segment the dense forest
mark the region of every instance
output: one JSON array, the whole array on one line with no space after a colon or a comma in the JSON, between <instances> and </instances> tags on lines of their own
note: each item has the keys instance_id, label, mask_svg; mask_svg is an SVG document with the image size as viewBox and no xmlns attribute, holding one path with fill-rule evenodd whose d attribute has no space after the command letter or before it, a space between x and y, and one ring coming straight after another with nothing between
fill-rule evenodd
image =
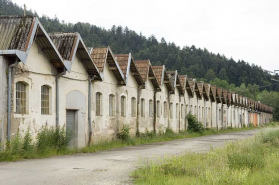
<instances>
[{"instance_id":1,"label":"dense forest","mask_svg":"<svg viewBox=\"0 0 279 185\"><path fill-rule=\"evenodd\" d=\"M194 78L215 84L254 99L259 100L272 106L279 112L279 94L279 84L271 80L272 76L268 72L264 71L261 67L253 64L251 65L242 60L236 61L232 58L228 58L221 54L210 53L206 48L202 49L194 46L186 46L182 48L171 42L167 42L163 37L159 42L154 35L146 37L131 30L127 27L117 26L114 25L108 30L86 23L79 22L75 24L67 23L56 18L50 18L46 16L39 17L35 11L28 10L26 14L32 14L38 16L40 20L47 32L79 32L81 35L86 45L95 47L102 46L110 46L114 53L127 53L132 52L134 59L150 59L153 65L160 65L164 64L169 70L177 69L180 74L186 74L190 77ZM0 15L23 15L23 9L17 5L8 0L0 0ZM275 93L268 96L267 93ZM279 118L279 113L277 113L277 117ZM275 92L268 92L270 91L277 91Z\"/></svg>"}]
</instances>

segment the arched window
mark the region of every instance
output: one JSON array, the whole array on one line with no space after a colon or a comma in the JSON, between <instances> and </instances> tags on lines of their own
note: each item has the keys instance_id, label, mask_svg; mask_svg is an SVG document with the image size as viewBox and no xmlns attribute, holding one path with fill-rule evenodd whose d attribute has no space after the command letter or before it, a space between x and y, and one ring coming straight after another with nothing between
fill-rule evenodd
<instances>
[{"instance_id":1,"label":"arched window","mask_svg":"<svg viewBox=\"0 0 279 185\"><path fill-rule=\"evenodd\" d=\"M121 117L125 117L126 115L126 97L125 96L121 96Z\"/></svg>"},{"instance_id":2,"label":"arched window","mask_svg":"<svg viewBox=\"0 0 279 185\"><path fill-rule=\"evenodd\" d=\"M176 103L176 118L179 118L179 105L180 104Z\"/></svg>"},{"instance_id":3,"label":"arched window","mask_svg":"<svg viewBox=\"0 0 279 185\"><path fill-rule=\"evenodd\" d=\"M181 118L184 118L184 106L185 105L181 104L181 111L180 109L181 113Z\"/></svg>"},{"instance_id":4,"label":"arched window","mask_svg":"<svg viewBox=\"0 0 279 185\"><path fill-rule=\"evenodd\" d=\"M170 103L170 118L173 119L173 103Z\"/></svg>"},{"instance_id":5,"label":"arched window","mask_svg":"<svg viewBox=\"0 0 279 185\"><path fill-rule=\"evenodd\" d=\"M157 106L156 104L157 108L157 115L158 119L161 115L160 113L161 113L160 109L161 111L160 106L160 102L161 101L157 100Z\"/></svg>"},{"instance_id":6,"label":"arched window","mask_svg":"<svg viewBox=\"0 0 279 185\"><path fill-rule=\"evenodd\" d=\"M144 117L145 117L145 99L142 98L141 101L141 116Z\"/></svg>"},{"instance_id":7,"label":"arched window","mask_svg":"<svg viewBox=\"0 0 279 185\"><path fill-rule=\"evenodd\" d=\"M50 87L46 85L42 85L44 86L41 86L41 114L46 115L50 114Z\"/></svg>"},{"instance_id":8,"label":"arched window","mask_svg":"<svg viewBox=\"0 0 279 185\"><path fill-rule=\"evenodd\" d=\"M115 116L115 95L111 94L109 96L109 116Z\"/></svg>"},{"instance_id":9,"label":"arched window","mask_svg":"<svg viewBox=\"0 0 279 185\"><path fill-rule=\"evenodd\" d=\"M150 99L149 102L149 117L153 117L153 100Z\"/></svg>"},{"instance_id":10,"label":"arched window","mask_svg":"<svg viewBox=\"0 0 279 185\"><path fill-rule=\"evenodd\" d=\"M101 116L102 114L102 94L99 92L97 92L96 95L96 116Z\"/></svg>"},{"instance_id":11,"label":"arched window","mask_svg":"<svg viewBox=\"0 0 279 185\"><path fill-rule=\"evenodd\" d=\"M17 82L16 85L16 113L21 114L26 114L27 112L27 99L26 101L27 95L26 88L26 84L22 82Z\"/></svg>"},{"instance_id":12,"label":"arched window","mask_svg":"<svg viewBox=\"0 0 279 185\"><path fill-rule=\"evenodd\" d=\"M131 115L132 117L136 117L136 111L137 107L136 103L136 99L137 98L133 97L131 99Z\"/></svg>"},{"instance_id":13,"label":"arched window","mask_svg":"<svg viewBox=\"0 0 279 185\"><path fill-rule=\"evenodd\" d=\"M167 102L165 100L164 105L164 118L167 118L167 108L168 110L167 106Z\"/></svg>"}]
</instances>

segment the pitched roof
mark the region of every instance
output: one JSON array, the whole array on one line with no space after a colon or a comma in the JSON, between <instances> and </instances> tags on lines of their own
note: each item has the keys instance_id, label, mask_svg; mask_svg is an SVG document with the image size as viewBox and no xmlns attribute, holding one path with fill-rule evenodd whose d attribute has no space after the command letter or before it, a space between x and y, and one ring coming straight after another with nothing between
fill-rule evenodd
<instances>
[{"instance_id":1,"label":"pitched roof","mask_svg":"<svg viewBox=\"0 0 279 185\"><path fill-rule=\"evenodd\" d=\"M210 84L206 83L205 82L204 86L207 94L209 98L210 98L212 102L215 102L216 94L216 90L215 88L215 93L213 93L212 89Z\"/></svg>"},{"instance_id":2,"label":"pitched roof","mask_svg":"<svg viewBox=\"0 0 279 185\"><path fill-rule=\"evenodd\" d=\"M189 96L192 97L193 97L193 91L191 89L188 77L186 76L188 75L179 75L179 76L181 83L182 84L186 84L184 86L184 90L186 90Z\"/></svg>"},{"instance_id":3,"label":"pitched roof","mask_svg":"<svg viewBox=\"0 0 279 185\"><path fill-rule=\"evenodd\" d=\"M228 93L227 89L223 89L223 93L222 98L223 104L227 104L228 94Z\"/></svg>"},{"instance_id":4,"label":"pitched roof","mask_svg":"<svg viewBox=\"0 0 279 185\"><path fill-rule=\"evenodd\" d=\"M173 88L177 87L180 94L184 94L184 91L182 86L180 80L177 70L173 71L167 71L167 74L170 80L171 85L172 83Z\"/></svg>"},{"instance_id":5,"label":"pitched roof","mask_svg":"<svg viewBox=\"0 0 279 185\"><path fill-rule=\"evenodd\" d=\"M223 98L222 100L223 94L223 89L221 87L217 87L217 94L219 101L220 102L216 101L219 103L223 103Z\"/></svg>"},{"instance_id":6,"label":"pitched roof","mask_svg":"<svg viewBox=\"0 0 279 185\"><path fill-rule=\"evenodd\" d=\"M197 82L197 83L199 90L202 94L204 98L204 99L208 101L209 99L209 98L204 85L204 82L200 81Z\"/></svg>"},{"instance_id":7,"label":"pitched roof","mask_svg":"<svg viewBox=\"0 0 279 185\"><path fill-rule=\"evenodd\" d=\"M137 82L139 86L143 86L145 85L143 80L136 65L135 64L134 60L131 54L131 53L127 54L118 54L114 55L115 57L115 59L120 67L125 78L127 84L129 73L131 72Z\"/></svg>"},{"instance_id":8,"label":"pitched roof","mask_svg":"<svg viewBox=\"0 0 279 185\"><path fill-rule=\"evenodd\" d=\"M135 61L135 65L136 65L142 78L144 81L145 82L149 79L152 83L154 88L155 88L156 91L160 91L161 89L155 74L151 66L151 64L150 60L142 60L138 61Z\"/></svg>"},{"instance_id":9,"label":"pitched roof","mask_svg":"<svg viewBox=\"0 0 279 185\"><path fill-rule=\"evenodd\" d=\"M170 81L170 80L166 72L165 66L163 65L161 66L152 66L152 68L160 85L161 85L165 84L169 92L172 94L174 93L174 89L171 84Z\"/></svg>"},{"instance_id":10,"label":"pitched roof","mask_svg":"<svg viewBox=\"0 0 279 185\"><path fill-rule=\"evenodd\" d=\"M115 59L114 55L109 46L108 47L98 48L94 48L89 51L90 55L93 60L93 61L99 70L101 74L101 77L104 78L104 68L105 64L108 64L110 70L111 70L115 77L118 82L119 85L125 85L126 81L121 69Z\"/></svg>"},{"instance_id":11,"label":"pitched roof","mask_svg":"<svg viewBox=\"0 0 279 185\"><path fill-rule=\"evenodd\" d=\"M52 42L48 35L39 21L37 17L31 16L0 16L0 55L4 55L10 57L17 57L21 62L26 63L27 57L32 45L35 40L41 48L42 50L49 59L53 66L59 70L59 71L63 71L67 66L64 65L62 57Z\"/></svg>"},{"instance_id":12,"label":"pitched roof","mask_svg":"<svg viewBox=\"0 0 279 185\"><path fill-rule=\"evenodd\" d=\"M200 100L202 98L202 96L199 90L196 80L194 79L189 78L189 82L191 90L194 92L195 92L195 93Z\"/></svg>"},{"instance_id":13,"label":"pitched roof","mask_svg":"<svg viewBox=\"0 0 279 185\"><path fill-rule=\"evenodd\" d=\"M90 56L84 43L79 33L51 33L49 35L53 42L56 47L63 58L64 59L64 63L67 65L70 70L74 60L76 54L78 53L78 55L86 68L89 75L96 76L96 78L101 78L99 71L97 67L94 63Z\"/></svg>"},{"instance_id":14,"label":"pitched roof","mask_svg":"<svg viewBox=\"0 0 279 185\"><path fill-rule=\"evenodd\" d=\"M232 92L228 91L227 102L228 105L231 105L232 103Z\"/></svg>"}]
</instances>

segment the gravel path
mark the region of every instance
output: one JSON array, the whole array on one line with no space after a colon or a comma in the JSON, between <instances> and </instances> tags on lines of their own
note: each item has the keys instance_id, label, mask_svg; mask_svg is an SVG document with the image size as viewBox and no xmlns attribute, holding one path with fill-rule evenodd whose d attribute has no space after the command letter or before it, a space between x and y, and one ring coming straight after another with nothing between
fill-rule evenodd
<instances>
[{"instance_id":1,"label":"gravel path","mask_svg":"<svg viewBox=\"0 0 279 185\"><path fill-rule=\"evenodd\" d=\"M0 185L18 184L22 185L26 184L30 185L47 184L63 184L67 185L72 184L92 184L97 185L126 184L131 184L131 179L129 176L137 165L140 159L149 159L162 156L179 154L186 151L203 152L208 151L212 147L222 147L226 141L244 139L253 135L260 131L259 129L247 131L223 134L176 140L168 142L164 142L145 145L125 147L120 149L116 149L88 154L80 154L43 159L13 162L4 162L0 163Z\"/></svg>"}]
</instances>

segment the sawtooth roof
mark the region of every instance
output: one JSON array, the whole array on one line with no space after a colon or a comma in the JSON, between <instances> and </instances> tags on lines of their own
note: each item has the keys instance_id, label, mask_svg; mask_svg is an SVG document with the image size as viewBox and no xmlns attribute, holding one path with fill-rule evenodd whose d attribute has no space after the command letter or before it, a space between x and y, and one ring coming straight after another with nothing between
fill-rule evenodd
<instances>
[{"instance_id":1,"label":"sawtooth roof","mask_svg":"<svg viewBox=\"0 0 279 185\"><path fill-rule=\"evenodd\" d=\"M172 83L173 88L177 87L180 94L184 94L184 90L180 81L180 80L177 70L173 71L167 71L167 74L170 80L171 85Z\"/></svg>"},{"instance_id":2,"label":"sawtooth roof","mask_svg":"<svg viewBox=\"0 0 279 185\"><path fill-rule=\"evenodd\" d=\"M142 60L138 61L135 61L135 65L136 65L142 78L144 81L145 83L148 79L151 80L152 84L156 91L161 91L160 86L156 77L155 73L152 68L151 65L151 64L150 60Z\"/></svg>"},{"instance_id":3,"label":"sawtooth roof","mask_svg":"<svg viewBox=\"0 0 279 185\"><path fill-rule=\"evenodd\" d=\"M189 78L189 81L190 87L193 93L194 92L195 92L198 98L201 99L202 97L202 96L198 87L196 80L194 79Z\"/></svg>"},{"instance_id":4,"label":"sawtooth roof","mask_svg":"<svg viewBox=\"0 0 279 185\"><path fill-rule=\"evenodd\" d=\"M4 55L8 57L14 58L14 57L18 58L21 62L26 63L27 57L32 45L35 40L49 59L52 64L59 72L64 70L66 67L63 62L63 58L62 57L54 45L46 32L37 17L31 16L0 16L0 55Z\"/></svg>"},{"instance_id":5,"label":"sawtooth roof","mask_svg":"<svg viewBox=\"0 0 279 185\"><path fill-rule=\"evenodd\" d=\"M197 83L199 90L203 96L205 100L207 100L208 102L209 99L206 89L204 85L204 82L202 81L198 81Z\"/></svg>"},{"instance_id":6,"label":"sawtooth roof","mask_svg":"<svg viewBox=\"0 0 279 185\"><path fill-rule=\"evenodd\" d=\"M120 67L125 78L127 84L129 73L130 72L131 72L137 82L139 86L144 86L145 84L141 76L132 56L130 52L129 54L118 54L114 55L115 57L115 59Z\"/></svg>"},{"instance_id":7,"label":"sawtooth roof","mask_svg":"<svg viewBox=\"0 0 279 185\"><path fill-rule=\"evenodd\" d=\"M88 52L86 47L79 33L51 33L49 35L53 42L56 47L63 58L64 59L64 63L70 67L68 67L71 71L71 67L73 63L76 54L77 55L78 54L82 62L86 68L89 75L94 76L96 76L96 78L101 78L99 71L97 67L94 63Z\"/></svg>"},{"instance_id":8,"label":"sawtooth roof","mask_svg":"<svg viewBox=\"0 0 279 185\"><path fill-rule=\"evenodd\" d=\"M213 92L210 84L206 83L204 85L207 95L211 100L213 102L215 102L216 91L215 90L215 95Z\"/></svg>"},{"instance_id":9,"label":"sawtooth roof","mask_svg":"<svg viewBox=\"0 0 279 185\"><path fill-rule=\"evenodd\" d=\"M117 80L119 85L125 85L126 81L121 69L117 62L116 63L115 57L109 46L108 47L96 48L91 49L90 51L90 55L93 61L99 70L102 78L103 79L104 72L103 74L105 64L108 64L109 68L112 72Z\"/></svg>"}]
</instances>

